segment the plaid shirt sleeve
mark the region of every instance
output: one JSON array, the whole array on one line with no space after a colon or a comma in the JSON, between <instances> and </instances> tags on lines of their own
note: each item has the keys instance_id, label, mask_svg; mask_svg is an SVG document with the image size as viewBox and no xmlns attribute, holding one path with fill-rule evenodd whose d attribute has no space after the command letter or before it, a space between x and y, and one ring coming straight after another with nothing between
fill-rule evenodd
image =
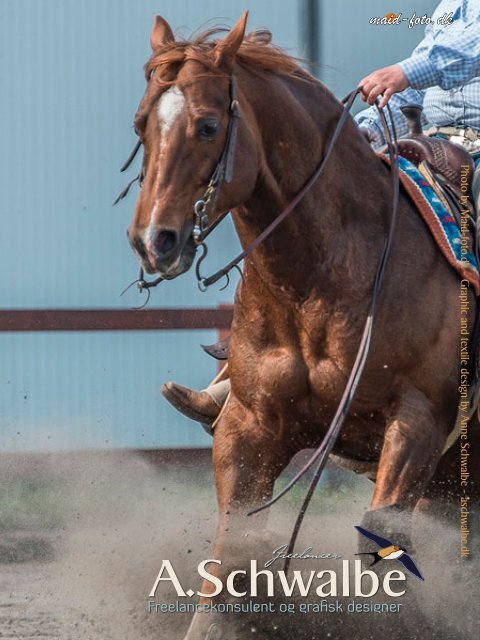
<instances>
[{"instance_id":1,"label":"plaid shirt sleeve","mask_svg":"<svg viewBox=\"0 0 480 640\"><path fill-rule=\"evenodd\" d=\"M439 86L445 90L461 86L473 78L480 75L480 12L476 12L475 18L467 21L457 20L442 28L435 30L432 25L428 25L425 32L425 37L415 49L412 55L399 63L407 78L411 87L420 90L435 86Z\"/></svg>"},{"instance_id":2,"label":"plaid shirt sleeve","mask_svg":"<svg viewBox=\"0 0 480 640\"><path fill-rule=\"evenodd\" d=\"M423 106L424 92L408 88L402 92L395 94L390 98L389 103L398 138L404 136L407 132L407 122L400 110L401 106L407 104L416 104ZM378 149L385 145L386 141L384 137L383 129L378 111L376 106L372 106L360 112L355 116L355 120L360 128L368 128L371 132L373 137L372 148ZM426 125L428 120L422 115L422 124ZM389 125L390 123L387 109L385 112Z\"/></svg>"}]
</instances>

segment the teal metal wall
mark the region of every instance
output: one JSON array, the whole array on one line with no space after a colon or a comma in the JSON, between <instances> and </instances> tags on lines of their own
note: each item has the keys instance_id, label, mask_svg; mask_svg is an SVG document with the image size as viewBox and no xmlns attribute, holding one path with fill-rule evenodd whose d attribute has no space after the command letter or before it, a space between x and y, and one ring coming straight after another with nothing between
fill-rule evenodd
<instances>
[{"instance_id":1,"label":"teal metal wall","mask_svg":"<svg viewBox=\"0 0 480 640\"><path fill-rule=\"evenodd\" d=\"M127 180L117 170L135 142L130 123L144 86L142 67L149 54L148 37L154 13L162 13L176 30L188 35L192 30L220 23L231 25L249 5L242 0L0 0L0 56L2 71L0 110L2 167L0 174L0 195L2 227L0 259L0 305L5 308L58 307L127 307L135 300L118 298L120 292L136 275L137 267L124 235L134 207L135 191L114 210L110 204ZM216 369L200 351L197 344L214 340L213 332L0 334L0 450L36 450L109 447L175 447L208 445L209 440L199 427L181 418L161 400L157 386L170 377L188 385L203 386ZM385 11L385 2L340 0L319 3L318 47L324 66L319 74L342 95L368 70L406 56L421 36L420 31L378 29L378 38L372 38L368 18ZM270 27L276 42L297 55L305 54L309 3L304 0L258 0L250 5L250 27ZM233 289L199 294L191 274L154 292L153 306L204 306L232 300ZM209 261L212 270L234 253L237 244L228 224L211 243ZM433 2L389 2L388 11L431 8Z\"/></svg>"},{"instance_id":2,"label":"teal metal wall","mask_svg":"<svg viewBox=\"0 0 480 640\"><path fill-rule=\"evenodd\" d=\"M358 82L371 71L399 61L407 57L423 37L424 27L418 26L410 29L407 24L384 26L374 26L369 23L370 18L384 16L388 13L402 13L402 17L409 18L415 13L418 17L426 14L431 16L439 0L363 0L359 2L355 0L319 0L318 17L318 49L320 62L319 77L341 98L357 86ZM358 101L356 110L363 108L362 102Z\"/></svg>"}]
</instances>

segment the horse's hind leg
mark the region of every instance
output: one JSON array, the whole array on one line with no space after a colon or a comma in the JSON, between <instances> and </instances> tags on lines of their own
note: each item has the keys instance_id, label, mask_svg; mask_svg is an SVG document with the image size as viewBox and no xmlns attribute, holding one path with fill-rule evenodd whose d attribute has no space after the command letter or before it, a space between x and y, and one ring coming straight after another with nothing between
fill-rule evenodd
<instances>
[{"instance_id":1,"label":"horse's hind leg","mask_svg":"<svg viewBox=\"0 0 480 640\"><path fill-rule=\"evenodd\" d=\"M440 458L446 439L446 428L435 418L432 406L426 396L415 388L410 386L404 389L401 396L394 405L386 428L383 448L381 454L371 509L365 516L363 523L366 528L386 537L395 537L395 542L408 544L411 516L416 504L422 495L434 472Z\"/></svg>"}]
</instances>

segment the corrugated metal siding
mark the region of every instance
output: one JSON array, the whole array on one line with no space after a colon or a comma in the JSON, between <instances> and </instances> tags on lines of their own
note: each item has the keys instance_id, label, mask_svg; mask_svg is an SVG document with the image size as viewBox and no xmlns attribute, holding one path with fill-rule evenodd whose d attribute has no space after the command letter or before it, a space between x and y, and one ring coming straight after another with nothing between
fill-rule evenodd
<instances>
[{"instance_id":1,"label":"corrugated metal siding","mask_svg":"<svg viewBox=\"0 0 480 640\"><path fill-rule=\"evenodd\" d=\"M119 299L119 292L137 275L137 265L124 236L135 201L136 192L114 209L110 205L127 180L117 170L135 142L130 123L144 88L143 65L149 54L148 38L154 14L160 13L183 34L218 23L231 25L246 8L242 0L175 1L167 0L2 0L0 7L0 57L2 69L2 99L0 105L2 168L0 175L0 197L2 221L0 297L2 307L126 307L138 300L134 297ZM108 447L112 446L151 447L204 446L210 442L199 426L181 418L158 396L159 383L172 378L201 388L215 372L215 364L199 351L198 344L215 340L214 332L129 333L0 335L0 449L7 450ZM250 14L250 28L268 26L274 33L277 42L298 54L299 37L297 2L266 0L256 4ZM206 306L232 300L233 289L200 294L191 274L173 283L164 285L152 295L152 303L164 306ZM231 226L227 224L210 243L209 265L213 270L234 253L237 245Z\"/></svg>"},{"instance_id":2,"label":"corrugated metal siding","mask_svg":"<svg viewBox=\"0 0 480 640\"><path fill-rule=\"evenodd\" d=\"M370 72L406 58L423 37L424 27L419 26L409 29L407 24L384 26L369 25L370 18L384 16L388 13L402 13L402 17L411 17L415 12L417 16L431 15L438 4L438 0L393 0L387 3L383 0L365 0L358 2L351 0L338 0L334 2L327 0L319 0L319 46L321 66L319 76L338 96L342 97L355 88L360 80ZM355 111L366 106L358 99Z\"/></svg>"},{"instance_id":3,"label":"corrugated metal siding","mask_svg":"<svg viewBox=\"0 0 480 640\"><path fill-rule=\"evenodd\" d=\"M174 340L169 333L60 333L0 335L0 351L3 357L0 372L1 403L0 408L1 439L0 451L127 447L144 448L208 446L210 441L199 425L182 418L161 399L158 388L162 381L173 377L200 388L214 372L215 367L200 355L199 343L214 338L210 332L176 332Z\"/></svg>"}]
</instances>

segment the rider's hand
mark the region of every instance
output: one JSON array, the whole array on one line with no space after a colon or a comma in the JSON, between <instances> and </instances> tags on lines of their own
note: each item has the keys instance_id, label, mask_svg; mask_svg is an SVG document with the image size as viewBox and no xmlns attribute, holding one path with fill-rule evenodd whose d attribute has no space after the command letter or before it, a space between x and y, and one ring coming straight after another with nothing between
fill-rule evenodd
<instances>
[{"instance_id":1,"label":"rider's hand","mask_svg":"<svg viewBox=\"0 0 480 640\"><path fill-rule=\"evenodd\" d=\"M408 87L409 83L402 69L399 65L392 65L376 71L370 74L361 80L358 86L361 92L362 99L372 106L378 97L382 94L384 94L379 104L380 108L384 107L387 103L392 95L402 91Z\"/></svg>"}]
</instances>

